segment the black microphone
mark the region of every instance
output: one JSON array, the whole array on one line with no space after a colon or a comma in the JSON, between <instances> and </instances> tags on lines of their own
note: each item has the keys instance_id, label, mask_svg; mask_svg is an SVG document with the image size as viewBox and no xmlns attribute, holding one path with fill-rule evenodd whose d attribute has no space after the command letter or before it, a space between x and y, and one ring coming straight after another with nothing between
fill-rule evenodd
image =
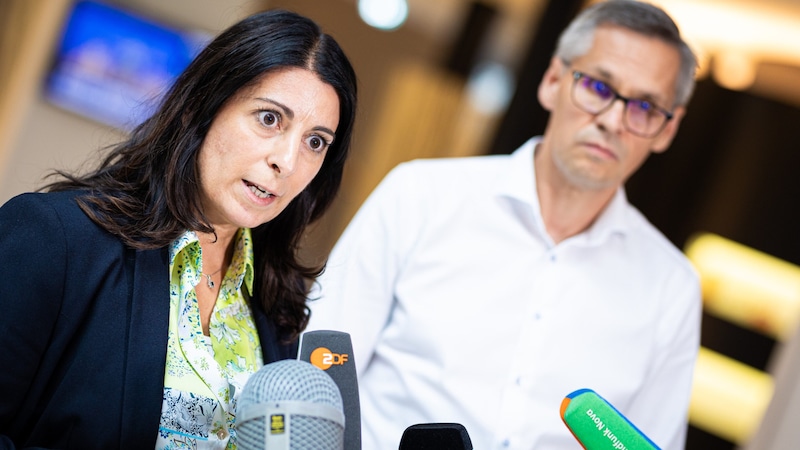
<instances>
[{"instance_id":1,"label":"black microphone","mask_svg":"<svg viewBox=\"0 0 800 450\"><path fill-rule=\"evenodd\" d=\"M399 450L472 450L473 448L471 440L466 429L463 425L456 423L423 423L409 426L404 432L400 441Z\"/></svg>"},{"instance_id":2,"label":"black microphone","mask_svg":"<svg viewBox=\"0 0 800 450\"><path fill-rule=\"evenodd\" d=\"M361 450L361 429L360 404L356 370L351 339L349 334L344 332L327 330L307 331L301 335L298 360L306 361L323 370L332 378L338 387L342 397L345 417L344 450Z\"/></svg>"},{"instance_id":3,"label":"black microphone","mask_svg":"<svg viewBox=\"0 0 800 450\"><path fill-rule=\"evenodd\" d=\"M343 450L345 421L341 395L333 379L323 371L306 362L295 360L281 360L264 366L251 376L243 388L236 406L236 431L237 447L241 450L303 450L307 449L330 450Z\"/></svg>"}]
</instances>

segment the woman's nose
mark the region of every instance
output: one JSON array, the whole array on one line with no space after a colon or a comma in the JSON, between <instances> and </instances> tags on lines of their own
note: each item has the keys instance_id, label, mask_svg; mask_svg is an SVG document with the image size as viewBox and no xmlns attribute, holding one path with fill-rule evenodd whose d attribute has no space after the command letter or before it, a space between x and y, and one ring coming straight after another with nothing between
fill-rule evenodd
<instances>
[{"instance_id":1,"label":"woman's nose","mask_svg":"<svg viewBox=\"0 0 800 450\"><path fill-rule=\"evenodd\" d=\"M276 143L267 156L267 161L270 167L281 177L286 177L295 172L301 143L299 138L288 137Z\"/></svg>"}]
</instances>

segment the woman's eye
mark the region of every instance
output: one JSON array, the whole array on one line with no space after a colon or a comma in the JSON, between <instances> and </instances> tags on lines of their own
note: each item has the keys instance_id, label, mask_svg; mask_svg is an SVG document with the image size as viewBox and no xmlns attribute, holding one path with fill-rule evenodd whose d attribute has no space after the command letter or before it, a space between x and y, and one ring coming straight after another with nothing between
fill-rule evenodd
<instances>
[{"instance_id":1,"label":"woman's eye","mask_svg":"<svg viewBox=\"0 0 800 450\"><path fill-rule=\"evenodd\" d=\"M279 122L279 116L275 112L271 111L260 111L258 115L261 123L267 126L273 126Z\"/></svg>"},{"instance_id":2,"label":"woman's eye","mask_svg":"<svg viewBox=\"0 0 800 450\"><path fill-rule=\"evenodd\" d=\"M315 135L308 138L307 143L309 147L313 150L319 151L323 150L328 146L328 142L320 136Z\"/></svg>"}]
</instances>

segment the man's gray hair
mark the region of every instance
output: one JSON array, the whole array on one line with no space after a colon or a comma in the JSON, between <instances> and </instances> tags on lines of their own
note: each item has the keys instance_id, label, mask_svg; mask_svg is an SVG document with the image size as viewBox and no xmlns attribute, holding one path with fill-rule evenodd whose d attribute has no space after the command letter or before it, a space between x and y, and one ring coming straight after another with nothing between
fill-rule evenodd
<instances>
[{"instance_id":1,"label":"man's gray hair","mask_svg":"<svg viewBox=\"0 0 800 450\"><path fill-rule=\"evenodd\" d=\"M654 37L674 46L679 51L681 64L675 88L675 106L685 106L689 102L694 89L697 60L693 52L682 38L676 23L661 9L651 4L632 0L607 0L590 6L582 11L561 34L554 55L568 63L588 52L592 46L595 30L601 25L609 25L622 27L649 37Z\"/></svg>"}]
</instances>

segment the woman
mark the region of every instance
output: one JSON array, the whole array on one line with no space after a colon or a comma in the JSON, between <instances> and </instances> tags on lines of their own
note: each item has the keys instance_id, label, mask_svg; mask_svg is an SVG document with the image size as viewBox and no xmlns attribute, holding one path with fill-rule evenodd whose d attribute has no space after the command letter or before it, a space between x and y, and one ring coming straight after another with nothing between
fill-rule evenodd
<instances>
[{"instance_id":1,"label":"woman","mask_svg":"<svg viewBox=\"0 0 800 450\"><path fill-rule=\"evenodd\" d=\"M219 35L194 60L167 93L158 111L115 147L95 171L83 176L60 173L64 178L46 187L47 193L22 194L0 207L0 272L11 278L0 284L0 448L235 448L235 400L248 377L266 363L296 356L296 338L307 324L306 286L322 269L303 265L297 258L298 242L305 229L327 209L339 188L355 116L357 82L351 65L337 43L307 18L285 11L267 11L244 19Z\"/></svg>"}]
</instances>

